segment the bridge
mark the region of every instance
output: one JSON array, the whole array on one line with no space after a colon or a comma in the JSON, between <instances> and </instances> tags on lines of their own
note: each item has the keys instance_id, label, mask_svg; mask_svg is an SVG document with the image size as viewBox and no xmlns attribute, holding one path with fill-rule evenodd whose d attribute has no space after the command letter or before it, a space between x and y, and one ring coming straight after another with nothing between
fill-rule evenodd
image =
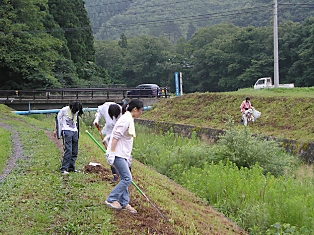
<instances>
[{"instance_id":1,"label":"bridge","mask_svg":"<svg viewBox=\"0 0 314 235\"><path fill-rule=\"evenodd\" d=\"M74 101L80 101L83 105L83 107L96 108L105 102L115 102L122 105L124 99L129 100L132 98L127 97L127 91L135 88L59 88L57 89L24 90L0 90L0 104L4 104L13 109L21 111L48 109L60 109L65 106ZM167 93L168 89L166 88L161 88L164 92L162 96L154 97L131 97L134 98L138 98L142 100L145 106L149 106L159 101L160 99L170 97Z\"/></svg>"}]
</instances>

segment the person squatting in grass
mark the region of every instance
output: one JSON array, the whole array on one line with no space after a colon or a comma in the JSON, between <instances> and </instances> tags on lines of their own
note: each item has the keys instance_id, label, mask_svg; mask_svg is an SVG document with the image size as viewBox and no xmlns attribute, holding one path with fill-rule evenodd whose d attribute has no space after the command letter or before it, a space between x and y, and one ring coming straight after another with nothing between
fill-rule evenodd
<instances>
[{"instance_id":1,"label":"person squatting in grass","mask_svg":"<svg viewBox=\"0 0 314 235\"><path fill-rule=\"evenodd\" d=\"M77 118L83 114L83 108L81 102L75 101L68 106L63 107L58 113L56 117L56 121L54 131L54 137L56 137L60 140L61 136L63 140L64 152L63 158L61 164L60 172L65 175L71 172L76 172L75 165L78 153L79 126L79 118Z\"/></svg>"},{"instance_id":2,"label":"person squatting in grass","mask_svg":"<svg viewBox=\"0 0 314 235\"><path fill-rule=\"evenodd\" d=\"M106 156L107 160L110 165L115 167L120 177L120 181L113 189L105 201L105 203L108 207L119 210L124 209L134 214L138 212L129 204L130 199L129 196L128 186L132 183L132 175L130 169L132 162L132 158L131 154L133 146L133 138L136 137L134 122L134 118L139 118L142 113L143 109L143 101L136 99L130 101L126 107L126 112L119 118L114 127L112 132L112 136L109 141Z\"/></svg>"},{"instance_id":3,"label":"person squatting in grass","mask_svg":"<svg viewBox=\"0 0 314 235\"><path fill-rule=\"evenodd\" d=\"M242 114L242 118L240 122L246 126L247 126L248 121L254 122L254 118L252 114L253 105L252 107L250 100L250 98L249 97L245 97L247 98L241 103L240 108Z\"/></svg>"},{"instance_id":4,"label":"person squatting in grass","mask_svg":"<svg viewBox=\"0 0 314 235\"><path fill-rule=\"evenodd\" d=\"M99 120L103 117L105 120L105 125L101 131L102 134L105 135L104 139L101 141L104 143L106 150L110 139L113 128L117 121L125 111L125 106L123 109L120 105L113 102L106 102L102 105L98 106L98 107L93 124L96 126L100 125L99 124ZM113 180L112 178L111 183L114 183L118 181L118 177L114 167L111 166L111 170L113 175Z\"/></svg>"}]
</instances>

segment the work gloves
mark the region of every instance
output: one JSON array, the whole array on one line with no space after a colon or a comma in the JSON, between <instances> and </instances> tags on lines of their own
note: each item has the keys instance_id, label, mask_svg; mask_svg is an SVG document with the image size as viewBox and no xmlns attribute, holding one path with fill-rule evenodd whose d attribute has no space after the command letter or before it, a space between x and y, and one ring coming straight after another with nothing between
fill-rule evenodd
<instances>
[{"instance_id":1,"label":"work gloves","mask_svg":"<svg viewBox=\"0 0 314 235\"><path fill-rule=\"evenodd\" d=\"M131 168L132 164L132 156L128 159L127 160L129 168Z\"/></svg>"},{"instance_id":2,"label":"work gloves","mask_svg":"<svg viewBox=\"0 0 314 235\"><path fill-rule=\"evenodd\" d=\"M114 162L115 158L115 152L107 152L105 155L108 163L112 166ZM128 167L131 168L132 164L132 155L128 160L127 158Z\"/></svg>"},{"instance_id":3,"label":"work gloves","mask_svg":"<svg viewBox=\"0 0 314 235\"><path fill-rule=\"evenodd\" d=\"M106 135L102 141L104 143L107 145L109 144L110 136L111 135Z\"/></svg>"},{"instance_id":4,"label":"work gloves","mask_svg":"<svg viewBox=\"0 0 314 235\"><path fill-rule=\"evenodd\" d=\"M107 161L109 164L109 165L113 165L115 158L115 153L114 152L110 152L105 154Z\"/></svg>"}]
</instances>

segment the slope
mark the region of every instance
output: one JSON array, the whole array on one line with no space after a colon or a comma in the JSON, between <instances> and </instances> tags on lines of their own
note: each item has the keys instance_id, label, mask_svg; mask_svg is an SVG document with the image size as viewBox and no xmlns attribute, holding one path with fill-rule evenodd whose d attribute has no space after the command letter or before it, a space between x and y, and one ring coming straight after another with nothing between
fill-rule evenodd
<instances>
[{"instance_id":1,"label":"slope","mask_svg":"<svg viewBox=\"0 0 314 235\"><path fill-rule=\"evenodd\" d=\"M168 221L163 220L157 212L134 187L130 187L131 202L139 212L135 216L123 211L114 211L104 206L103 201L113 186L109 183L110 175L109 169L99 148L81 131L79 153L77 164L81 172L74 173L67 177L60 177L58 170L62 153L62 141L55 139L52 135L54 115L29 117L12 114L6 106L1 105L0 128L4 128L18 134L11 135L13 143L20 143L15 139L19 139L21 144L12 146L12 152L16 152L14 148L20 148L20 154L25 156L24 160L17 163L12 171L2 180L0 185L2 202L0 206L2 213L0 219L0 233L7 234L141 234L247 234L218 212L205 203L199 198L150 168L134 161L132 168L133 177L137 184L168 219ZM96 170L90 170L88 165L90 161L102 163L102 167ZM83 128L87 128L92 133L96 135L96 130L88 128L83 124Z\"/></svg>"},{"instance_id":2,"label":"slope","mask_svg":"<svg viewBox=\"0 0 314 235\"><path fill-rule=\"evenodd\" d=\"M99 40L108 39L118 39L123 32L127 37L146 35L156 35L154 36L167 35L172 41L176 41L181 35L188 40L194 32L200 28L224 22L229 22L241 27L248 26L253 26L258 27L271 25L272 19L272 1L253 2L248 0L226 1L219 1L215 0L205 1L198 0L192 1L160 1L154 0L146 1L142 0L128 1L96 0L86 0L86 8L92 25L95 38ZM283 5L288 1L282 1L283 6L279 15L280 22L290 20L299 22L312 15L312 10L303 5L293 1L297 5Z\"/></svg>"},{"instance_id":3,"label":"slope","mask_svg":"<svg viewBox=\"0 0 314 235\"><path fill-rule=\"evenodd\" d=\"M251 98L251 103L256 109L262 113L261 117L254 122L251 126L253 132L260 133L268 136L281 137L294 140L305 141L313 141L314 137L314 125L312 120L314 109L313 103L314 101L313 89L305 88L297 88L292 90L284 89L277 89L261 91L256 91L252 89L245 89L237 92L215 93L195 93L169 99L164 99L155 104L149 112L144 112L141 118L157 121L194 125L204 127L209 127L217 129L222 129L226 128L225 123L230 118L237 123L241 120L240 106L241 102L248 96Z\"/></svg>"}]
</instances>

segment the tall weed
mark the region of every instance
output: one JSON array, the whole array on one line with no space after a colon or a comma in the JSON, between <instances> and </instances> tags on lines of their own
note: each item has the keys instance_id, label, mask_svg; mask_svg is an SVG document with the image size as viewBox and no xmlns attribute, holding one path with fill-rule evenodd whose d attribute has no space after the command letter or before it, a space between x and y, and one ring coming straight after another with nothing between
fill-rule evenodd
<instances>
[{"instance_id":1,"label":"tall weed","mask_svg":"<svg viewBox=\"0 0 314 235\"><path fill-rule=\"evenodd\" d=\"M210 146L201 143L194 133L190 139L174 134L171 130L164 134L160 133L158 135L147 128L142 126L136 126L136 130L142 134L139 134L134 141L134 148L132 153L137 159L143 163L151 166L161 173L173 179L178 179L183 172L194 166L201 167L208 161L208 157L210 154ZM142 143L140 145L136 143Z\"/></svg>"},{"instance_id":2,"label":"tall weed","mask_svg":"<svg viewBox=\"0 0 314 235\"><path fill-rule=\"evenodd\" d=\"M221 135L216 145L213 146L212 151L214 156L215 162L224 161L222 162L230 161L236 164L239 168L243 167L252 168L257 162L263 169L264 174L268 172L276 176L279 176L292 169L298 162L295 157L286 153L279 145L279 143L274 140L267 140L263 137L257 135L254 137L249 127L240 128L233 126L231 122L229 124L229 128L224 135Z\"/></svg>"},{"instance_id":3,"label":"tall weed","mask_svg":"<svg viewBox=\"0 0 314 235\"><path fill-rule=\"evenodd\" d=\"M261 137L253 137L249 128L236 129L230 126L225 135L221 137L217 144L209 146L194 138L184 138L170 132L163 134L154 133L147 128L138 125L137 129L139 133L134 142L135 148L132 155L137 159L149 165L207 201L225 215L252 234L309 234L314 228L312 221L314 217L314 211L312 207L314 201L313 176L311 168L302 168L304 171L295 171L298 162L295 157L289 155L274 141L267 141Z\"/></svg>"},{"instance_id":4,"label":"tall weed","mask_svg":"<svg viewBox=\"0 0 314 235\"><path fill-rule=\"evenodd\" d=\"M221 162L218 164L208 164L203 169L197 168L192 168L188 171L184 172L180 180L181 185L210 202L210 204L252 234L265 234L267 230L271 231L275 223L292 224L297 232L304 231L299 234L311 234L306 232L314 228L312 221L314 216L314 212L312 208L314 201L314 190L309 179L300 182L289 176L281 176L277 178L269 174L264 175L262 168L257 165L253 166L251 169L245 168L238 169L236 165L229 162L226 165ZM287 234L298 234L296 233L284 233Z\"/></svg>"}]
</instances>

